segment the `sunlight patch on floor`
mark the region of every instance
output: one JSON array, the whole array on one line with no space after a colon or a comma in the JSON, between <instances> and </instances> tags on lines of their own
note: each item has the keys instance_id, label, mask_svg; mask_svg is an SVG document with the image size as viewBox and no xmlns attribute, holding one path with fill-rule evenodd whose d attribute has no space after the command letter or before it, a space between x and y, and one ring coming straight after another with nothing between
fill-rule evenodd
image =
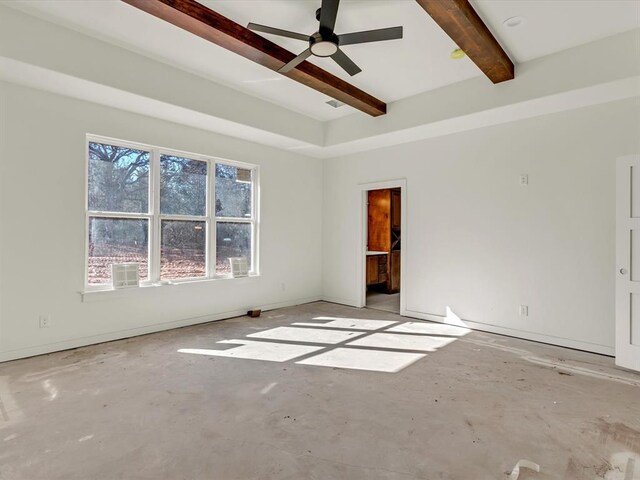
<instances>
[{"instance_id":1,"label":"sunlight patch on floor","mask_svg":"<svg viewBox=\"0 0 640 480\"><path fill-rule=\"evenodd\" d=\"M434 337L414 335L408 335L388 333L375 333L375 334L350 342L349 345L402 350L417 350L433 352L455 341L455 337Z\"/></svg>"},{"instance_id":2,"label":"sunlight patch on floor","mask_svg":"<svg viewBox=\"0 0 640 480\"><path fill-rule=\"evenodd\" d=\"M307 322L295 322L288 326L280 326L248 334L245 339L224 340L216 342L217 349L188 348L177 350L183 353L276 362L294 361L299 365L316 366L395 373L427 356L426 352L434 352L451 344L471 330L452 325L422 322L401 322L385 320L363 319L318 316Z\"/></svg>"},{"instance_id":3,"label":"sunlight patch on floor","mask_svg":"<svg viewBox=\"0 0 640 480\"><path fill-rule=\"evenodd\" d=\"M317 346L300 345L266 342L255 342L248 340L225 340L217 343L234 344L240 345L238 347L227 350L199 349L181 349L177 352L222 357L237 358L278 362L284 362L323 349L323 347Z\"/></svg>"},{"instance_id":4,"label":"sunlight patch on floor","mask_svg":"<svg viewBox=\"0 0 640 480\"><path fill-rule=\"evenodd\" d=\"M346 348L336 348L319 354L307 359L296 362L298 364L340 368L395 373L403 369L426 356L426 354L408 353Z\"/></svg>"},{"instance_id":5,"label":"sunlight patch on floor","mask_svg":"<svg viewBox=\"0 0 640 480\"><path fill-rule=\"evenodd\" d=\"M359 319L328 317L319 316L314 318L313 320L326 321L325 323L315 322L298 322L291 324L297 326L319 326L343 329L373 330L377 330L397 323L399 322L393 321Z\"/></svg>"},{"instance_id":6,"label":"sunlight patch on floor","mask_svg":"<svg viewBox=\"0 0 640 480\"><path fill-rule=\"evenodd\" d=\"M387 329L388 332L407 333L412 333L430 335L464 336L470 332L469 329L452 325L421 322L407 322Z\"/></svg>"},{"instance_id":7,"label":"sunlight patch on floor","mask_svg":"<svg viewBox=\"0 0 640 480\"><path fill-rule=\"evenodd\" d=\"M343 330L332 330L308 328L288 327L278 327L272 329L247 335L250 338L261 338L273 340L291 341L311 343L330 344L336 344L364 334L361 333Z\"/></svg>"}]
</instances>

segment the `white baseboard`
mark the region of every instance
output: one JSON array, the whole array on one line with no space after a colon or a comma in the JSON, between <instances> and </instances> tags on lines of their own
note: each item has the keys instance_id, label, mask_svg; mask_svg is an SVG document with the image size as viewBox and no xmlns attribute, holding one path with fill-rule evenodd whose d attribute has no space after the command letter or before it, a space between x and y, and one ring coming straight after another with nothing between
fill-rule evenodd
<instances>
[{"instance_id":1,"label":"white baseboard","mask_svg":"<svg viewBox=\"0 0 640 480\"><path fill-rule=\"evenodd\" d=\"M356 303L358 302L354 302L350 299L338 297L328 296L323 296L322 301L333 303L341 305L344 305L357 308L362 308Z\"/></svg>"},{"instance_id":2,"label":"white baseboard","mask_svg":"<svg viewBox=\"0 0 640 480\"><path fill-rule=\"evenodd\" d=\"M0 362L3 362L75 348L127 338L187 326L194 325L246 315L247 308L236 310L216 313L208 315L167 322L91 336L76 338L53 343L0 352ZM317 296L264 305L260 308L265 311L320 301L321 297Z\"/></svg>"},{"instance_id":3,"label":"white baseboard","mask_svg":"<svg viewBox=\"0 0 640 480\"><path fill-rule=\"evenodd\" d=\"M548 344L576 349L615 357L615 348L611 346L580 341L549 335L515 329L465 320L462 320L468 328L475 330L504 335ZM442 323L445 323L445 316L425 313L405 309L401 312L402 316ZM323 296L322 301L360 308L352 299L327 296Z\"/></svg>"},{"instance_id":4,"label":"white baseboard","mask_svg":"<svg viewBox=\"0 0 640 480\"><path fill-rule=\"evenodd\" d=\"M462 318L462 322L470 329L499 334L539 342L591 352L611 356L615 356L615 349L611 346L580 341L549 335L515 329L470 321ZM406 310L405 312L407 317L432 321L441 323L445 323L445 316Z\"/></svg>"}]
</instances>

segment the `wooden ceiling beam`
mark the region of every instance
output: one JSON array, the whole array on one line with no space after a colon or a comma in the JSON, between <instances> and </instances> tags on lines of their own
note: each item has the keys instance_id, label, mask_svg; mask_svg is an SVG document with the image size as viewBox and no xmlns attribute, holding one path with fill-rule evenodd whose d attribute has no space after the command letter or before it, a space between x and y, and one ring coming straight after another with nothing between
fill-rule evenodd
<instances>
[{"instance_id":1,"label":"wooden ceiling beam","mask_svg":"<svg viewBox=\"0 0 640 480\"><path fill-rule=\"evenodd\" d=\"M194 0L121 0L126 3L157 17L270 69L277 71L297 55L264 38L243 26L210 9ZM372 116L378 116L386 113L386 104L378 99L309 62L305 61L296 67L283 75L312 88L330 97L345 103Z\"/></svg>"},{"instance_id":2,"label":"wooden ceiling beam","mask_svg":"<svg viewBox=\"0 0 640 480\"><path fill-rule=\"evenodd\" d=\"M500 83L514 78L514 65L499 43L467 0L415 0L424 9L447 34L486 75L494 83Z\"/></svg>"}]
</instances>

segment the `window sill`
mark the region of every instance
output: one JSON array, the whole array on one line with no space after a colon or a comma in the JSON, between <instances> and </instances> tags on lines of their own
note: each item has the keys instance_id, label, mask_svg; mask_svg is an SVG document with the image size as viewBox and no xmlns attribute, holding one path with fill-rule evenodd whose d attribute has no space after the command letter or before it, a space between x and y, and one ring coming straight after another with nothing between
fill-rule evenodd
<instances>
[{"instance_id":1,"label":"window sill","mask_svg":"<svg viewBox=\"0 0 640 480\"><path fill-rule=\"evenodd\" d=\"M198 285L223 281L228 281L232 280L240 282L245 281L251 281L251 279L260 277L260 274L251 274L246 277L220 277L201 279L193 279L173 281L165 283L158 282L141 285L138 287L120 288L116 289L111 287L103 288L98 288L79 292L83 303L107 300L118 298L124 298L134 296L142 291L158 291L155 289L178 288L190 285L198 284Z\"/></svg>"}]
</instances>

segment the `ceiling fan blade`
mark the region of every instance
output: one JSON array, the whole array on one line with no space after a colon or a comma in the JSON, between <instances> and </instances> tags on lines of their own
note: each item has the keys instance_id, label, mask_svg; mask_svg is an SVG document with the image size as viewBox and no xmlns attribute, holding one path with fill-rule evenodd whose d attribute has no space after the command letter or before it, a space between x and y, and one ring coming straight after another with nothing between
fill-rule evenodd
<instances>
[{"instance_id":1,"label":"ceiling fan blade","mask_svg":"<svg viewBox=\"0 0 640 480\"><path fill-rule=\"evenodd\" d=\"M254 23L249 23L247 27L248 29L252 30L285 37L296 39L304 41L309 41L309 36L307 35L271 27Z\"/></svg>"},{"instance_id":2,"label":"ceiling fan blade","mask_svg":"<svg viewBox=\"0 0 640 480\"><path fill-rule=\"evenodd\" d=\"M320 13L320 19L319 21L320 25L319 32L328 32L333 33L336 21L339 4L340 0L322 0L321 8Z\"/></svg>"},{"instance_id":3,"label":"ceiling fan blade","mask_svg":"<svg viewBox=\"0 0 640 480\"><path fill-rule=\"evenodd\" d=\"M307 49L301 53L293 59L278 70L279 73L287 73L301 63L312 54L310 49Z\"/></svg>"},{"instance_id":4,"label":"ceiling fan blade","mask_svg":"<svg viewBox=\"0 0 640 480\"><path fill-rule=\"evenodd\" d=\"M340 46L365 43L389 40L400 39L403 37L403 29L402 25L397 27L393 27L374 30L357 32L340 35L338 37Z\"/></svg>"},{"instance_id":5,"label":"ceiling fan blade","mask_svg":"<svg viewBox=\"0 0 640 480\"><path fill-rule=\"evenodd\" d=\"M330 57L350 75L353 76L362 70L343 52L339 48L336 53Z\"/></svg>"}]
</instances>

